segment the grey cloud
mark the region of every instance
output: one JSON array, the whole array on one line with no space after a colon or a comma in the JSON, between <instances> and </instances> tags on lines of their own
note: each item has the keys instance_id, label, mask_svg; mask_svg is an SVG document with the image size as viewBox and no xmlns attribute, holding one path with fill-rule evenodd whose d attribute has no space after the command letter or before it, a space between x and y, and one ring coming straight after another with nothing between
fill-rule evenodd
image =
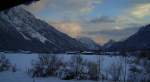
<instances>
[{"instance_id":1,"label":"grey cloud","mask_svg":"<svg viewBox=\"0 0 150 82\"><path fill-rule=\"evenodd\" d=\"M91 12L91 10L96 6L92 4L100 4L101 2L101 0L40 0L40 1L31 5L29 5L31 6L27 8L28 10L35 14L44 14L42 13L47 12L48 15L49 13L52 17L52 15L57 16L59 17L56 17L66 21L66 20L73 21L71 20L79 21L87 17L83 17L90 12Z\"/></svg>"},{"instance_id":2,"label":"grey cloud","mask_svg":"<svg viewBox=\"0 0 150 82\"><path fill-rule=\"evenodd\" d=\"M114 19L107 16L100 16L102 17L98 17L90 21L92 23L115 23L115 20Z\"/></svg>"}]
</instances>

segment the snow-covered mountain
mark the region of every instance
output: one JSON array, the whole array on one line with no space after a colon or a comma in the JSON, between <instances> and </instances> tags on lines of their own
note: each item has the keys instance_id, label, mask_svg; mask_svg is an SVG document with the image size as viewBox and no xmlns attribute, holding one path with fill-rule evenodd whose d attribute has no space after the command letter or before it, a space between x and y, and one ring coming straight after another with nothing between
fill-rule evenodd
<instances>
[{"instance_id":1,"label":"snow-covered mountain","mask_svg":"<svg viewBox=\"0 0 150 82\"><path fill-rule=\"evenodd\" d=\"M57 30L52 26L36 18L30 13L22 8L18 7L16 7L14 8L0 12L0 50L21 50L37 52L43 52L60 51L81 50L86 48L80 43L80 42L73 38L72 38L65 34Z\"/></svg>"},{"instance_id":2,"label":"snow-covered mountain","mask_svg":"<svg viewBox=\"0 0 150 82\"><path fill-rule=\"evenodd\" d=\"M91 39L87 37L81 37L76 39L78 40L84 45L86 45L84 46L90 50L97 50L101 49L101 46Z\"/></svg>"},{"instance_id":3,"label":"snow-covered mountain","mask_svg":"<svg viewBox=\"0 0 150 82\"><path fill-rule=\"evenodd\" d=\"M144 26L139 29L140 30L128 38L126 40L114 43L113 45L109 47L109 49L114 50L133 50L144 49L149 50L150 48L150 24L145 26Z\"/></svg>"},{"instance_id":4,"label":"snow-covered mountain","mask_svg":"<svg viewBox=\"0 0 150 82\"><path fill-rule=\"evenodd\" d=\"M114 40L110 40L102 46L104 47L102 48L106 49L112 46L115 42Z\"/></svg>"}]
</instances>

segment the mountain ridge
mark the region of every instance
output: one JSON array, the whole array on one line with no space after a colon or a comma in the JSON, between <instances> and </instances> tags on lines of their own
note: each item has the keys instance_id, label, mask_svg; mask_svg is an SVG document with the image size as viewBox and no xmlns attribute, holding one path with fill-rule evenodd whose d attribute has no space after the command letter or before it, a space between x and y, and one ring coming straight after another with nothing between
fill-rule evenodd
<instances>
[{"instance_id":1,"label":"mountain ridge","mask_svg":"<svg viewBox=\"0 0 150 82\"><path fill-rule=\"evenodd\" d=\"M37 52L44 52L59 51L63 51L78 50L82 49L81 50L85 49L85 48L80 42L73 38L72 38L66 34L62 33L57 30L52 26L41 20L36 18L30 13L24 9L19 7L15 7L1 12L0 13L0 49L3 50L21 50Z\"/></svg>"},{"instance_id":2,"label":"mountain ridge","mask_svg":"<svg viewBox=\"0 0 150 82\"><path fill-rule=\"evenodd\" d=\"M149 50L150 48L150 24L149 24L147 25L146 25L142 27L137 31L139 32L137 32L131 36L126 39L127 40L117 42L112 45L112 46L107 49L112 50Z\"/></svg>"}]
</instances>

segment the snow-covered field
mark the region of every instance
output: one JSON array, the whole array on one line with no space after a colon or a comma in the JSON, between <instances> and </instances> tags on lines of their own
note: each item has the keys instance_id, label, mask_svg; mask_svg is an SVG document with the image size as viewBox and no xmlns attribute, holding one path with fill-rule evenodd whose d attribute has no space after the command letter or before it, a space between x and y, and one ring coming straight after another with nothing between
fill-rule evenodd
<instances>
[{"instance_id":1,"label":"snow-covered field","mask_svg":"<svg viewBox=\"0 0 150 82\"><path fill-rule=\"evenodd\" d=\"M8 53L10 54L6 54L6 56L14 66L15 64L16 66L19 70L27 71L26 70L31 67L31 63L32 61L37 59L38 58L38 54L34 53L35 54L29 54L15 53ZM123 57L119 56L113 56L103 55L105 56L101 55L82 55L81 57L85 60L90 61L97 62L99 57L100 59L101 57L102 69L107 69L109 66L110 65L113 63L117 63L116 64L119 62L124 62L123 59ZM73 53L72 55L64 54L54 54L59 56L64 59L62 60L65 62L67 62L71 60L71 56L73 56ZM42 55L41 53L40 55Z\"/></svg>"},{"instance_id":2,"label":"snow-covered field","mask_svg":"<svg viewBox=\"0 0 150 82\"><path fill-rule=\"evenodd\" d=\"M31 64L31 63L33 60L37 60L39 54L34 53L30 54L16 53L9 53L5 54L5 55L7 59L8 58L12 65L16 65L17 71L18 72L5 71L7 72L0 72L0 82L51 82L49 81L56 82L93 82L95 81L87 80L60 80L59 78L55 77L40 78L36 78L34 79L30 77L27 73L27 70L32 67ZM81 55L81 57L85 60L94 62L98 62L98 59L102 60L101 61L101 67L102 73L107 74L104 72L108 72L110 69L109 69L112 64L117 64L122 63L125 67L124 62L124 57L120 56L116 56L100 55ZM63 60L65 62L69 62L71 59L72 55L64 54L54 54L60 56ZM128 75L128 71L127 71L129 67L128 66L127 64L126 71ZM41 53L40 55L42 55ZM124 67L123 68L124 71Z\"/></svg>"},{"instance_id":3,"label":"snow-covered field","mask_svg":"<svg viewBox=\"0 0 150 82\"><path fill-rule=\"evenodd\" d=\"M11 63L11 64L16 65L17 69L24 71L25 71L32 66L31 65L32 60L36 60L38 57L38 55L36 54L29 54L15 53L9 53L5 55L6 57L7 58L8 58Z\"/></svg>"},{"instance_id":4,"label":"snow-covered field","mask_svg":"<svg viewBox=\"0 0 150 82\"><path fill-rule=\"evenodd\" d=\"M27 75L26 70L27 72L27 69L31 68L31 63L32 61L37 59L38 58L38 54L34 53L35 54L30 54L14 53L9 53L5 54L6 58L8 58L11 63L11 64L16 65L16 66L18 70L17 72L11 72L9 71L0 73L0 82L33 82L33 79ZM100 56L103 61L103 69L109 68L108 67L109 65L114 62L120 62L120 58L119 56L117 57L106 56L90 55L83 55L83 57L82 55L83 59L90 61L97 62L97 61ZM80 82L93 82L95 81L85 80L87 81L81 80L79 81L75 80L71 80L65 81L67 80L61 80L55 77L50 77L48 78L36 78L34 82L47 82L51 81L56 82L77 82L75 81ZM62 58L63 58L64 62L66 62L70 61L72 55L62 54L56 54L59 56Z\"/></svg>"}]
</instances>

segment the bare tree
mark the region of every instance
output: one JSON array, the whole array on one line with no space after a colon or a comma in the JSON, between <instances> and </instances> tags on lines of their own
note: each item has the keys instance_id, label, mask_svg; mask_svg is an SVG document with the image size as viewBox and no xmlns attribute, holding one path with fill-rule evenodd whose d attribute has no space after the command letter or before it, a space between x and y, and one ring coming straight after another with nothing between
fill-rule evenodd
<instances>
[{"instance_id":1,"label":"bare tree","mask_svg":"<svg viewBox=\"0 0 150 82\"><path fill-rule=\"evenodd\" d=\"M83 58L79 55L75 55L71 57L72 68L74 69L75 73L75 77L76 79L80 79L81 73L83 71L82 67L83 63Z\"/></svg>"},{"instance_id":2,"label":"bare tree","mask_svg":"<svg viewBox=\"0 0 150 82\"><path fill-rule=\"evenodd\" d=\"M121 80L122 70L123 72L122 68L123 69L122 63L118 63L120 62L116 63L112 63L110 66L109 71L110 76L111 74L112 80L116 82Z\"/></svg>"},{"instance_id":3,"label":"bare tree","mask_svg":"<svg viewBox=\"0 0 150 82\"><path fill-rule=\"evenodd\" d=\"M139 82L139 78L138 77L141 72L142 71L135 66L136 65L131 65L129 71L129 75L128 79L129 77L129 82Z\"/></svg>"},{"instance_id":4,"label":"bare tree","mask_svg":"<svg viewBox=\"0 0 150 82\"><path fill-rule=\"evenodd\" d=\"M124 60L124 76L123 74L124 78L124 82L126 82L126 74L127 70L126 72L127 68L127 55L125 53Z\"/></svg>"},{"instance_id":5,"label":"bare tree","mask_svg":"<svg viewBox=\"0 0 150 82\"><path fill-rule=\"evenodd\" d=\"M32 72L32 77L36 77L34 76L38 77L42 77L47 76L54 75L57 69L59 69L59 67L63 64L61 59L56 55L50 54L40 54L37 61L36 59L33 63L32 61L33 68L28 71L31 72Z\"/></svg>"},{"instance_id":6,"label":"bare tree","mask_svg":"<svg viewBox=\"0 0 150 82\"><path fill-rule=\"evenodd\" d=\"M103 82L104 77L103 76L101 72L102 68L103 60L103 56L102 55L98 55L98 62L97 60L98 66L98 71L99 79L103 80L101 81Z\"/></svg>"}]
</instances>

